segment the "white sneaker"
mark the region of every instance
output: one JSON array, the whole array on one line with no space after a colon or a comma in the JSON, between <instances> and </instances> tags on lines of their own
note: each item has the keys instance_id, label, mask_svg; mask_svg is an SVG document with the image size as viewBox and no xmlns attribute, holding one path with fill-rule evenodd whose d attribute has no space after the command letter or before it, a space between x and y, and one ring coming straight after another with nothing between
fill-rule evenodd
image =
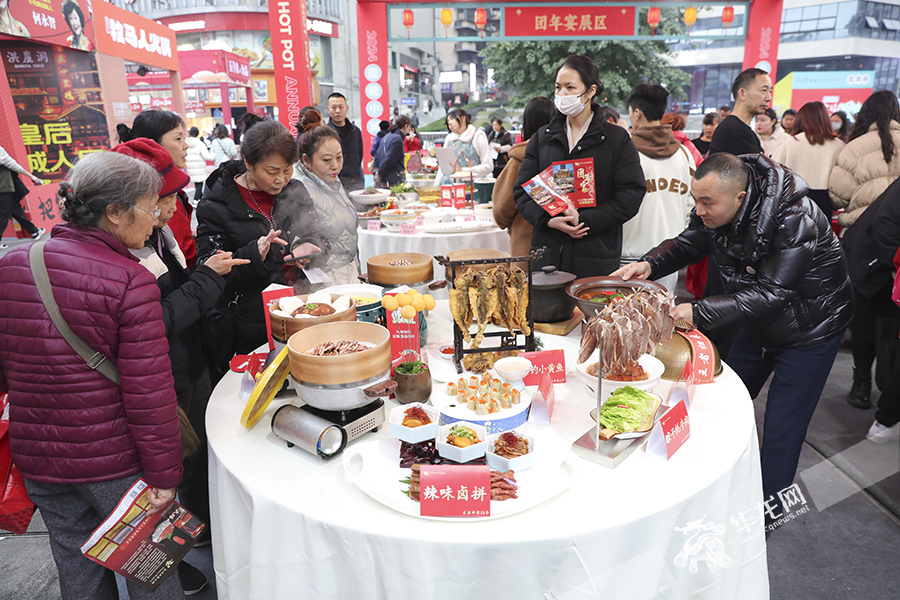
<instances>
[{"instance_id":1,"label":"white sneaker","mask_svg":"<svg viewBox=\"0 0 900 600\"><path fill-rule=\"evenodd\" d=\"M876 444L882 444L894 441L900 441L900 422L890 427L886 427L875 420L870 428L865 438Z\"/></svg>"},{"instance_id":2,"label":"white sneaker","mask_svg":"<svg viewBox=\"0 0 900 600\"><path fill-rule=\"evenodd\" d=\"M0 243L0 249L6 249L10 247L7 245L8 244Z\"/></svg>"},{"instance_id":3,"label":"white sneaker","mask_svg":"<svg viewBox=\"0 0 900 600\"><path fill-rule=\"evenodd\" d=\"M37 232L31 236L34 240L38 240L43 236L46 231L44 228L39 228Z\"/></svg>"}]
</instances>

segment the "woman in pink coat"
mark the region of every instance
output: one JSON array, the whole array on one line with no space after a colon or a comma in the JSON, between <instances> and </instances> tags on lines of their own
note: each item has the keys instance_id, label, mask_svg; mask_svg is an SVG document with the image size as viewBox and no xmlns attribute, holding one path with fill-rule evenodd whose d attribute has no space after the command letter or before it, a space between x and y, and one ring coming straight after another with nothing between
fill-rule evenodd
<instances>
[{"instance_id":1,"label":"woman in pink coat","mask_svg":"<svg viewBox=\"0 0 900 600\"><path fill-rule=\"evenodd\" d=\"M143 248L159 215L160 176L149 164L122 154L103 152L87 155L74 166L60 188L65 223L55 226L43 250L52 291L62 316L76 335L119 368L119 385L87 365L57 330L42 302L29 266L29 246L19 246L0 260L0 390L8 393L10 450L30 496L39 509L50 534L51 549L59 571L62 598L119 598L113 572L82 556L80 547L140 476L149 486L149 502L160 509L173 499L182 474L182 452L175 393L157 280L128 250ZM178 577L169 577L154 594L128 582L130 598L184 598Z\"/></svg>"}]
</instances>

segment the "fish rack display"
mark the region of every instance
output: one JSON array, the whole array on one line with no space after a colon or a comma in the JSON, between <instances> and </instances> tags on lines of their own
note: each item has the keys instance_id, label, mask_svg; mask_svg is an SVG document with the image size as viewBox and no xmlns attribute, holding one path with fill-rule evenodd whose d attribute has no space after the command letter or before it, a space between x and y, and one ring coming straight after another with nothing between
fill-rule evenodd
<instances>
[{"instance_id":1,"label":"fish rack display","mask_svg":"<svg viewBox=\"0 0 900 600\"><path fill-rule=\"evenodd\" d=\"M514 351L518 350L535 351L534 332L534 325L531 302L532 292L532 263L540 259L546 248L540 248L531 251L527 256L462 260L455 261L443 256L434 256L439 264L449 269L450 275L447 280L455 289L458 270L465 267L485 267L491 265L511 264L527 262L528 266L526 275L528 302L526 317L529 333L527 334L519 328L514 328L512 333L508 330L483 333L482 338L499 338L499 345L473 348L463 348L464 335L456 319L453 317L454 337L454 350L453 361L458 373L463 373L462 363L464 355ZM524 343L519 343L519 335L524 336Z\"/></svg>"}]
</instances>

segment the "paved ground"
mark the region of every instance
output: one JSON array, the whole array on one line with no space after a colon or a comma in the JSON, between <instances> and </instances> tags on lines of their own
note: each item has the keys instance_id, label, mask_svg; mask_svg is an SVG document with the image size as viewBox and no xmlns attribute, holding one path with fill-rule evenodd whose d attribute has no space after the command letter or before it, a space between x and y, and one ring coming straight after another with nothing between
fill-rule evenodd
<instances>
[{"instance_id":1,"label":"paved ground","mask_svg":"<svg viewBox=\"0 0 900 600\"><path fill-rule=\"evenodd\" d=\"M856 600L894 600L900 597L900 568L898 564L900 539L900 442L879 447L863 440L873 418L874 410L863 411L849 407L844 400L851 378L851 359L849 350L841 349L812 422L802 456L797 480L810 511L775 531L768 540L768 559L772 599L809 600L851 599ZM57 574L42 521L37 514L27 535L0 537L0 600L58 600L60 596ZM210 586L194 597L203 600L216 599L211 548L193 549L187 560L202 570L210 580ZM765 400L765 390L756 402L758 426L761 430ZM6 241L14 245L27 242Z\"/></svg>"}]
</instances>

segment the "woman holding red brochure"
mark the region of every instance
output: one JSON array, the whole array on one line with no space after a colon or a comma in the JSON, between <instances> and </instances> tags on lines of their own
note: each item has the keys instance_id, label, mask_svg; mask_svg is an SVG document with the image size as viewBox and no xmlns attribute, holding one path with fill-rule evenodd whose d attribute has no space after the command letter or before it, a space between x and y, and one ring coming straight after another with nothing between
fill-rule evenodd
<instances>
[{"instance_id":1,"label":"woman holding red brochure","mask_svg":"<svg viewBox=\"0 0 900 600\"><path fill-rule=\"evenodd\" d=\"M593 102L605 89L599 79L599 70L592 60L586 56L574 55L566 59L557 71L555 103L558 112L548 125L537 132L529 141L514 190L517 209L534 228L531 243L532 248L547 247L542 259L533 265L534 270L550 264L581 277L607 275L618 268L622 244L622 224L638 212L646 187L638 153L626 130L601 120L599 105ZM556 162L590 158L593 162L596 206L576 209L573 205L563 213L553 217L526 193L522 185Z\"/></svg>"}]
</instances>

